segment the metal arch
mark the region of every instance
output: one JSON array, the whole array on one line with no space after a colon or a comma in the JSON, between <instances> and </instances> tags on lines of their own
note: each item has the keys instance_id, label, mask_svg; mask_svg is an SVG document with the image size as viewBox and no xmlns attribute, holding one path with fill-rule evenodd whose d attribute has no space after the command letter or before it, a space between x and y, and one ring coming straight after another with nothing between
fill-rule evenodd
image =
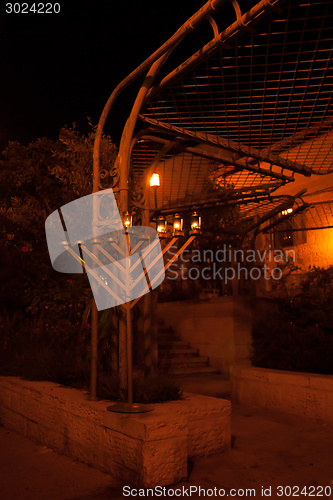
<instances>
[{"instance_id":1,"label":"metal arch","mask_svg":"<svg viewBox=\"0 0 333 500\"><path fill-rule=\"evenodd\" d=\"M228 47L229 39L237 35L243 30L249 29L248 25L253 23L265 12L269 5L272 9L277 7L275 6L285 0L274 0L272 4L266 0L260 0L253 8L242 16L241 25L238 20L237 20L225 30L199 50L174 70L167 75L147 93L147 100L151 100L154 96L171 84L175 80L179 78L190 69L204 60L207 55L210 54L220 46Z\"/></svg>"},{"instance_id":2,"label":"metal arch","mask_svg":"<svg viewBox=\"0 0 333 500\"><path fill-rule=\"evenodd\" d=\"M294 218L294 217L302 212L310 206L308 203L303 202L303 204L294 209L292 213L287 215L280 219L275 221L261 229L259 232L266 233L270 230L283 223Z\"/></svg>"},{"instance_id":3,"label":"metal arch","mask_svg":"<svg viewBox=\"0 0 333 500\"><path fill-rule=\"evenodd\" d=\"M296 210L291 214L289 218L294 219L295 223L291 229L289 229L293 232L304 231L309 231L327 229L332 229L333 211L332 209L333 205L333 200L328 200L313 202L303 203L301 207L302 211L304 210L305 219L304 223L307 224L303 227L297 227L297 220L296 216L298 215ZM325 208L328 204L329 208L329 213L327 213ZM284 229L277 229L278 233L284 231ZM312 213L312 209L315 209L316 214L315 215ZM288 218L284 217L282 222ZM322 213L317 209L321 209ZM317 223L316 219L320 219ZM308 222L311 225L307 225Z\"/></svg>"},{"instance_id":4,"label":"metal arch","mask_svg":"<svg viewBox=\"0 0 333 500\"><path fill-rule=\"evenodd\" d=\"M287 196L288 200L283 202L279 205L271 210L261 217L259 219L256 223L251 226L245 231L244 236L250 232L254 230L257 230L257 234L259 234L259 229L262 224L275 216L283 210L290 208L294 205L295 199L296 197L289 195ZM286 196L282 197L286 199Z\"/></svg>"},{"instance_id":5,"label":"metal arch","mask_svg":"<svg viewBox=\"0 0 333 500\"><path fill-rule=\"evenodd\" d=\"M239 147L239 144L227 140L220 137L218 141L215 136L198 132L194 132L153 119L140 114L139 118L143 121L158 128L160 128L174 134L212 144L216 147L227 152L232 153L232 157L225 158L225 161L239 168L257 172L277 178L293 181L293 177L291 177L255 166L254 163L262 162L266 162L272 165L275 165L281 168L301 173L307 176L311 176L311 170L305 165L296 163L282 157L268 154L262 155L260 151L248 146ZM248 162L244 161L244 156L249 156Z\"/></svg>"},{"instance_id":6,"label":"metal arch","mask_svg":"<svg viewBox=\"0 0 333 500\"><path fill-rule=\"evenodd\" d=\"M148 118L156 119L155 126L161 125L166 131L170 124L178 129L173 133L179 135L179 129L189 134L197 141L202 139L206 132L213 134L221 145L221 136L236 141L235 156L243 165L237 167L238 171L258 164L258 158L276 166L281 159L280 168L305 175L313 173L327 174L333 167L330 161L332 136L329 129L330 125L328 101L330 86L323 87L323 95L320 94L322 82L329 66L329 43L318 48L319 55L311 54L300 59L300 49L295 50L295 56L289 55L289 46L285 36L277 49L276 68L270 69L271 79L274 83L267 84L262 74L267 70L267 54L274 54L275 48L269 51L271 23L267 29L263 23L263 44L266 55L266 69L258 73L258 82L253 70L254 87L250 84L241 89L243 93L239 94L238 90L233 93L231 81L229 94L217 88L221 83L221 75L216 66L224 59L217 53L212 57L207 53L204 63L183 79L179 74L179 79L171 88L154 99L148 101L144 114ZM296 2L303 10L294 9L294 13L287 12L282 18L283 24L281 29L275 26L276 36L287 32L288 20L298 22L297 29L303 31L310 32L312 15L316 14L320 16L320 11L311 12L303 22L305 2ZM245 61L239 66L234 60L238 53L231 54L230 72L226 75L231 80L234 74L252 64L260 63L260 57L264 51L252 52L248 47L253 41L253 37L249 37L249 43L245 41L246 48L241 54ZM322 22L314 34L305 39L306 43L312 42L325 42L329 37L328 20L324 26ZM310 78L312 69L319 56L320 61L317 85ZM292 63L291 75L284 76L283 65L286 61ZM294 91L296 76L305 78L305 83L300 83L300 90ZM308 63L304 74L296 75L297 66ZM248 151L247 146L255 147L259 153L257 157ZM234 99L228 106L222 102L226 95ZM229 125L227 115L223 123L223 113L232 115ZM214 91L218 94L218 101L215 110ZM246 112L252 107L252 102L255 111L246 116ZM173 111L173 103L178 113L169 114L169 108ZM236 99L240 94L241 106L235 104ZM272 9L272 4L266 0L265 4L268 9ZM257 94L252 101L252 89L256 89ZM272 170L286 174L273 166ZM294 116L289 119L290 107ZM251 129L247 134L246 124ZM195 96L202 91L202 97ZM282 121L286 114L288 121ZM186 96L187 92L190 105L190 109ZM281 118L278 111L282 107ZM317 97L319 107L316 109ZM324 54L321 58L321 50Z\"/></svg>"},{"instance_id":7,"label":"metal arch","mask_svg":"<svg viewBox=\"0 0 333 500\"><path fill-rule=\"evenodd\" d=\"M184 141L180 140L175 139L177 140L167 142L160 150L156 155L151 164L148 170L148 178L153 171L156 166L171 149L176 148Z\"/></svg>"},{"instance_id":8,"label":"metal arch","mask_svg":"<svg viewBox=\"0 0 333 500\"><path fill-rule=\"evenodd\" d=\"M119 162L120 179L119 186L119 201L121 210L128 210L128 195L129 185L128 181L131 147L135 127L139 113L146 95L153 82L153 81L161 67L169 55L172 49L170 49L152 64L142 85L135 100L131 113L125 125L121 139L118 156Z\"/></svg>"},{"instance_id":9,"label":"metal arch","mask_svg":"<svg viewBox=\"0 0 333 500\"><path fill-rule=\"evenodd\" d=\"M251 160L247 160L245 167L235 160L228 150L224 150L222 146L213 145L218 152L214 153L212 149L207 150L204 143L199 143L193 146L187 146L185 137L183 140L178 140L172 141L174 148L198 156L212 160L219 164L232 165L236 168L232 171L225 174L223 176L232 175L240 171L248 165L247 171L257 173L275 178L284 182L290 182L294 181L294 178L281 173L276 173L271 170L267 170L263 168L258 169ZM146 129L139 134L141 139L166 145L170 142L169 140L155 135L156 131L153 129ZM281 183L277 183L276 188L281 186ZM219 154L219 151L223 152L223 154Z\"/></svg>"},{"instance_id":10,"label":"metal arch","mask_svg":"<svg viewBox=\"0 0 333 500\"><path fill-rule=\"evenodd\" d=\"M136 136L132 143L133 145L141 138L147 139L147 137L161 144L163 144L160 150L156 154L153 160L150 165L147 169L148 171L146 177L149 179L157 165L163 158L171 149L179 147L183 141L181 139L179 140L168 141L168 140L151 136L139 135L141 136ZM147 195L145 198L145 203L143 204L138 203L132 200L132 204L137 207L142 209L151 210L149 204ZM147 184L144 189L148 187Z\"/></svg>"},{"instance_id":11,"label":"metal arch","mask_svg":"<svg viewBox=\"0 0 333 500\"><path fill-rule=\"evenodd\" d=\"M194 208L196 210L208 209L213 208L217 206L222 207L228 207L240 204L258 203L269 199L269 193L263 192L262 193L238 194L233 197L224 197L222 196L214 199L214 198L195 203L194 202L189 205L183 205L177 204L177 206L172 208L164 208L162 207L152 215L154 216L158 213L164 215L172 215L178 212L187 213L193 212Z\"/></svg>"},{"instance_id":12,"label":"metal arch","mask_svg":"<svg viewBox=\"0 0 333 500\"><path fill-rule=\"evenodd\" d=\"M173 49L188 33L194 29L213 11L227 0L210 0L176 31L176 33L172 36L158 49L124 79L118 85L111 94L105 105L100 117L96 131L93 152L93 193L99 190L100 146L105 122L114 103L122 91L139 76L152 66L156 61L168 51Z\"/></svg>"},{"instance_id":13,"label":"metal arch","mask_svg":"<svg viewBox=\"0 0 333 500\"><path fill-rule=\"evenodd\" d=\"M256 224L254 224L247 229L243 236L244 237L252 231L254 231L253 240L253 246L256 238L260 233L266 233L270 229L288 220L297 214L301 212L306 209L309 205L302 200L301 196L307 191L304 189L298 193L293 196L289 195L282 197L286 198L287 196L288 200L282 203L267 213L258 220ZM268 221L273 218L284 210L292 208L295 203L297 198L300 198L302 202L302 205L297 207L291 214L283 217L283 219L275 221L264 227L260 229L260 227L263 223Z\"/></svg>"},{"instance_id":14,"label":"metal arch","mask_svg":"<svg viewBox=\"0 0 333 500\"><path fill-rule=\"evenodd\" d=\"M244 24L240 7L237 1L238 0L230 0L231 3L235 11L236 16L236 20L240 29L248 31L252 33L254 32L254 29Z\"/></svg>"},{"instance_id":15,"label":"metal arch","mask_svg":"<svg viewBox=\"0 0 333 500\"><path fill-rule=\"evenodd\" d=\"M215 38L217 39L219 32L217 24L215 20L210 16L207 17L207 18L213 29L214 35Z\"/></svg>"},{"instance_id":16,"label":"metal arch","mask_svg":"<svg viewBox=\"0 0 333 500\"><path fill-rule=\"evenodd\" d=\"M118 85L111 94L104 107L99 120L95 135L93 151L93 192L98 192L100 183L100 147L105 123L111 109L115 101L123 90L139 76L149 68L149 71L144 83L144 87L140 90L136 103L137 107L142 104L142 98L146 96L152 82L154 74L167 56L187 34L191 31L217 7L226 0L210 0L186 22L177 31L174 35L125 78ZM92 302L92 318L91 325L92 339L91 343L92 347L91 386L91 397L95 399L97 391L97 347L98 313L95 301ZM119 155L119 173L120 177L119 182L119 198L120 209L126 210L128 206L128 194L127 190L128 178L128 170L127 166L129 150L127 150L127 158L122 159ZM133 113L126 140L123 143L130 148L134 128L136 121L135 113L139 113L137 108ZM127 309L127 330L129 330L129 313ZM132 122L134 122L133 130L131 130Z\"/></svg>"}]
</instances>

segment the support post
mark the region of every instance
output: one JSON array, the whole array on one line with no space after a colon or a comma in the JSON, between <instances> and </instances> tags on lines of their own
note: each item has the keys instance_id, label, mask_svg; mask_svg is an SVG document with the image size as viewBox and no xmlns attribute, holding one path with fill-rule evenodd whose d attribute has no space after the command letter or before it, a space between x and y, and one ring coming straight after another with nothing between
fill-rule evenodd
<instances>
[{"instance_id":1,"label":"support post","mask_svg":"<svg viewBox=\"0 0 333 500\"><path fill-rule=\"evenodd\" d=\"M130 302L126 302L126 312L127 346L127 370L128 378L127 382L128 392L128 402L131 406L133 403L133 376L132 365L133 361L132 342L132 330L131 313Z\"/></svg>"},{"instance_id":2,"label":"support post","mask_svg":"<svg viewBox=\"0 0 333 500\"><path fill-rule=\"evenodd\" d=\"M97 400L97 374L98 354L97 350L98 342L98 312L95 300L92 299L91 324L91 372L90 395L90 400Z\"/></svg>"}]
</instances>

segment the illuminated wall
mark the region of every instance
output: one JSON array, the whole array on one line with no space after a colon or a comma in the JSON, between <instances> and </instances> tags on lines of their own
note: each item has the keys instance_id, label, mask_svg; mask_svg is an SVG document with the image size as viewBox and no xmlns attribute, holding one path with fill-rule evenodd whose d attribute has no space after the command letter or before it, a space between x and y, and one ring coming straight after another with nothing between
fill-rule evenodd
<instances>
[{"instance_id":1,"label":"illuminated wall","mask_svg":"<svg viewBox=\"0 0 333 500\"><path fill-rule=\"evenodd\" d=\"M307 271L310 266L314 266L327 268L333 264L333 229L319 229L306 232L306 243L293 246L296 254L296 264L303 269L301 270Z\"/></svg>"}]
</instances>

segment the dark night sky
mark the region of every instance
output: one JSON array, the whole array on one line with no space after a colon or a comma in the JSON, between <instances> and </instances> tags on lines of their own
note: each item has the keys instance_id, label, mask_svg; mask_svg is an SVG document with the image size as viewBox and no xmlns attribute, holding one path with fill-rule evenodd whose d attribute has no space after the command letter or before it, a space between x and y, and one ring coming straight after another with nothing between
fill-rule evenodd
<instances>
[{"instance_id":1,"label":"dark night sky","mask_svg":"<svg viewBox=\"0 0 333 500\"><path fill-rule=\"evenodd\" d=\"M2 150L8 140L17 140L24 143L37 137L46 136L56 138L61 127L76 122L82 133L87 130L86 117L90 116L95 124L109 95L118 83L180 27L182 23L204 4L204 0L145 0L141 1L103 0L92 1L60 0L61 14L4 14L5 7L3 3L1 18L1 64L2 72L0 145ZM107 131L117 143L124 121L130 110L130 105L135 94L129 91L122 97L107 125Z\"/></svg>"}]
</instances>

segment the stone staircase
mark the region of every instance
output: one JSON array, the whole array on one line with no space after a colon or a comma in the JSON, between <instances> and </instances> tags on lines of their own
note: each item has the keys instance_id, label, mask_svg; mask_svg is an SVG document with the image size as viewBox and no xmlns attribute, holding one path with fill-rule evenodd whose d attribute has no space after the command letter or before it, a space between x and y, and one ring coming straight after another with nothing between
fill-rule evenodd
<instances>
[{"instance_id":1,"label":"stone staircase","mask_svg":"<svg viewBox=\"0 0 333 500\"><path fill-rule=\"evenodd\" d=\"M166 372L171 375L186 375L210 373L217 373L217 370L209 365L209 361L208 357L200 356L198 350L192 348L188 342L183 340L175 334L172 328L159 323L158 332L158 341L159 363L159 367L162 372Z\"/></svg>"}]
</instances>

